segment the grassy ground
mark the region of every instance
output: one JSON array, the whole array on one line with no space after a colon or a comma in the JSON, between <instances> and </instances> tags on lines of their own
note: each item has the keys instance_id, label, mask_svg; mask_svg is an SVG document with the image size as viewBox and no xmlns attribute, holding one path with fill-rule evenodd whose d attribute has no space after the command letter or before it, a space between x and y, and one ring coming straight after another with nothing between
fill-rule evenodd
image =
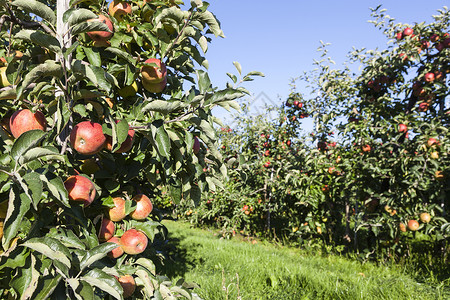
<instances>
[{"instance_id":1,"label":"grassy ground","mask_svg":"<svg viewBox=\"0 0 450 300\"><path fill-rule=\"evenodd\" d=\"M218 300L223 299L376 299L450 299L450 292L439 285L431 286L419 283L400 271L392 268L376 266L368 263L364 264L337 256L315 256L304 254L300 250L268 244L248 242L236 239L230 240L221 239L211 231L190 228L190 224L165 220L163 223L169 230L172 263L167 265L166 273L174 279L183 278L197 283L201 288L195 291L204 299Z\"/></svg>"}]
</instances>

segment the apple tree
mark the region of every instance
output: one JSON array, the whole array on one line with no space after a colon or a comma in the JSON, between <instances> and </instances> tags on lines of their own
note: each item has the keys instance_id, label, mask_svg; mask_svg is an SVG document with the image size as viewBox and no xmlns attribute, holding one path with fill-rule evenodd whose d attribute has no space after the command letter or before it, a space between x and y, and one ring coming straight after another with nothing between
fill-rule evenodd
<instances>
[{"instance_id":1,"label":"apple tree","mask_svg":"<svg viewBox=\"0 0 450 300\"><path fill-rule=\"evenodd\" d=\"M0 294L10 299L44 299L48 298L95 299L115 298L158 299L195 298L191 285L183 282L171 283L156 266L161 258L158 249L167 234L157 210L153 208L152 200L165 188L175 203L185 200L199 202L202 191L214 189L214 184L228 174L218 147L214 123L219 121L210 113L213 107L239 108L235 100L249 93L241 86L213 87L207 72L208 64L205 54L213 37L224 37L219 22L208 9L209 3L196 0L188 6L177 0L153 1L59 1L16 0L1 3L0 92L1 139L0 172ZM209 173L202 171L207 162L210 169Z\"/></svg>"}]
</instances>

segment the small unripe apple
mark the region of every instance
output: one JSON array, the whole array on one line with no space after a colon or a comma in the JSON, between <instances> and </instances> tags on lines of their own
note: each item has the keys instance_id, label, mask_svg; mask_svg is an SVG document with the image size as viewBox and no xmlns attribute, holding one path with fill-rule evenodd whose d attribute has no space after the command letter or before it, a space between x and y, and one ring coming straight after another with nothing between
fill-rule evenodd
<instances>
[{"instance_id":1,"label":"small unripe apple","mask_svg":"<svg viewBox=\"0 0 450 300\"><path fill-rule=\"evenodd\" d=\"M80 166L80 170L85 174L86 174L90 175L95 173L101 169L94 158L90 158L85 160L84 160L82 165Z\"/></svg>"},{"instance_id":2,"label":"small unripe apple","mask_svg":"<svg viewBox=\"0 0 450 300\"><path fill-rule=\"evenodd\" d=\"M25 132L36 129L40 130L45 131L47 126L47 122L43 113L39 111L34 113L28 109L19 110L14 112L9 121L9 126L12 134L16 139Z\"/></svg>"},{"instance_id":3,"label":"small unripe apple","mask_svg":"<svg viewBox=\"0 0 450 300\"><path fill-rule=\"evenodd\" d=\"M121 97L124 98L135 96L138 90L138 87L136 82L131 83L133 84L124 87L119 90L118 92Z\"/></svg>"},{"instance_id":4,"label":"small unripe apple","mask_svg":"<svg viewBox=\"0 0 450 300\"><path fill-rule=\"evenodd\" d=\"M107 255L111 258L117 258L123 255L124 251L122 248L121 243L121 238L114 236L107 240L107 242L114 243L118 245L119 246L109 252L108 253Z\"/></svg>"},{"instance_id":5,"label":"small unripe apple","mask_svg":"<svg viewBox=\"0 0 450 300\"><path fill-rule=\"evenodd\" d=\"M109 207L108 214L111 221L117 222L123 220L126 216L126 210L125 203L126 205L126 200L121 197L114 197L113 200L115 206L110 208Z\"/></svg>"},{"instance_id":6,"label":"small unripe apple","mask_svg":"<svg viewBox=\"0 0 450 300\"><path fill-rule=\"evenodd\" d=\"M98 236L99 241L106 241L110 239L114 236L115 226L111 219L103 218L100 228Z\"/></svg>"},{"instance_id":7,"label":"small unripe apple","mask_svg":"<svg viewBox=\"0 0 450 300\"><path fill-rule=\"evenodd\" d=\"M143 220L147 218L152 211L153 209L153 205L151 201L146 195L142 194L138 194L133 197L132 200L136 202L136 209L129 215L135 220Z\"/></svg>"},{"instance_id":8,"label":"small unripe apple","mask_svg":"<svg viewBox=\"0 0 450 300\"><path fill-rule=\"evenodd\" d=\"M423 223L429 223L431 221L431 217L429 213L425 212L423 213L421 213L420 216L420 221Z\"/></svg>"},{"instance_id":9,"label":"small unripe apple","mask_svg":"<svg viewBox=\"0 0 450 300\"><path fill-rule=\"evenodd\" d=\"M145 65L141 67L141 73L143 82L148 83L157 83L161 82L166 78L167 74L167 70L165 65L160 59L154 58L150 58L145 61L145 63L149 64L153 64L157 66L149 65Z\"/></svg>"},{"instance_id":10,"label":"small unripe apple","mask_svg":"<svg viewBox=\"0 0 450 300\"><path fill-rule=\"evenodd\" d=\"M136 284L134 279L132 275L124 275L120 277L119 276L118 280L124 292L123 293L123 297L126 298L132 296L135 291L136 287Z\"/></svg>"},{"instance_id":11,"label":"small unripe apple","mask_svg":"<svg viewBox=\"0 0 450 300\"><path fill-rule=\"evenodd\" d=\"M410 231L415 231L419 228L419 224L418 221L414 220L409 220L407 226Z\"/></svg>"},{"instance_id":12,"label":"small unripe apple","mask_svg":"<svg viewBox=\"0 0 450 300\"><path fill-rule=\"evenodd\" d=\"M124 233L120 239L120 243L124 252L131 255L134 255L142 253L146 248L148 243L148 239L146 235L142 232L135 229L129 229Z\"/></svg>"},{"instance_id":13,"label":"small unripe apple","mask_svg":"<svg viewBox=\"0 0 450 300\"><path fill-rule=\"evenodd\" d=\"M123 20L123 16L127 14L131 14L132 10L132 8L130 4L126 2L118 0L114 0L110 3L109 8L109 15L113 16L115 18L119 21Z\"/></svg>"},{"instance_id":14,"label":"small unripe apple","mask_svg":"<svg viewBox=\"0 0 450 300\"><path fill-rule=\"evenodd\" d=\"M90 155L95 154L99 152L103 149L106 139L105 135L103 134L103 130L100 124L89 121L84 121L74 126L70 134L70 142L73 148L79 153L85 155Z\"/></svg>"},{"instance_id":15,"label":"small unripe apple","mask_svg":"<svg viewBox=\"0 0 450 300\"><path fill-rule=\"evenodd\" d=\"M402 232L406 232L407 230L406 225L404 223L400 223L399 226L399 230Z\"/></svg>"},{"instance_id":16,"label":"small unripe apple","mask_svg":"<svg viewBox=\"0 0 450 300\"><path fill-rule=\"evenodd\" d=\"M104 31L95 31L87 32L87 34L92 40L97 41L105 41L111 38L114 30L113 25L110 19L104 15L99 15L97 19L91 19L86 22L101 22L107 25L109 29L112 32Z\"/></svg>"},{"instance_id":17,"label":"small unripe apple","mask_svg":"<svg viewBox=\"0 0 450 300\"><path fill-rule=\"evenodd\" d=\"M68 178L64 183L65 188L68 192L69 199L73 201L79 201L83 202L85 207L89 205L94 201L96 194L96 190L94 185L92 181L84 176L78 175L73 175Z\"/></svg>"}]
</instances>

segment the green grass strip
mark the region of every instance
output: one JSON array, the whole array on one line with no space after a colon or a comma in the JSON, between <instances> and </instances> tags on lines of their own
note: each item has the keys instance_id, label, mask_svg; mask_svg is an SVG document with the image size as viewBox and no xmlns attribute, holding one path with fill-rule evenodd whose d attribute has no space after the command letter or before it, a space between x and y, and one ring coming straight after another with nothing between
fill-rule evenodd
<instances>
[{"instance_id":1,"label":"green grass strip","mask_svg":"<svg viewBox=\"0 0 450 300\"><path fill-rule=\"evenodd\" d=\"M360 262L333 255L325 257L308 254L296 249L259 242L255 244L235 239L229 240L221 239L210 231L192 228L186 223L170 221L163 221L170 233L173 262L166 265L166 272L175 280L182 277L188 281L195 282L201 287L195 291L205 300L232 299L395 299L450 299L448 289L444 294L443 289L416 282L410 277L398 270L369 263L362 264Z\"/></svg>"}]
</instances>

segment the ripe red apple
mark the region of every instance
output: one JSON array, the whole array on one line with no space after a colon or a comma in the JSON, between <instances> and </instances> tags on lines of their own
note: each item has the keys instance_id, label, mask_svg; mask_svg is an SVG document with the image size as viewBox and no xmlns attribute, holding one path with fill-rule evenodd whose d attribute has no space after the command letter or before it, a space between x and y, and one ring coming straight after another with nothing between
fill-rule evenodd
<instances>
[{"instance_id":1,"label":"ripe red apple","mask_svg":"<svg viewBox=\"0 0 450 300\"><path fill-rule=\"evenodd\" d=\"M143 252L146 248L148 243L148 239L146 235L140 231L139 231L135 229L129 229L124 233L120 239L120 243L124 252L131 255L139 254Z\"/></svg>"},{"instance_id":2,"label":"ripe red apple","mask_svg":"<svg viewBox=\"0 0 450 300\"><path fill-rule=\"evenodd\" d=\"M399 132L407 132L408 128L407 129L407 125L403 124L399 124L398 129Z\"/></svg>"},{"instance_id":3,"label":"ripe red apple","mask_svg":"<svg viewBox=\"0 0 450 300\"><path fill-rule=\"evenodd\" d=\"M430 105L426 102L421 102L419 105L419 109L417 109L421 112L426 112L428 110L429 106Z\"/></svg>"},{"instance_id":4,"label":"ripe red apple","mask_svg":"<svg viewBox=\"0 0 450 300\"><path fill-rule=\"evenodd\" d=\"M125 140L121 145L119 149L118 149L113 153L124 153L130 151L132 147L134 142L134 138L135 132L133 129L129 129L127 138ZM107 135L104 147L109 151L113 150L112 149L112 137Z\"/></svg>"},{"instance_id":5,"label":"ripe red apple","mask_svg":"<svg viewBox=\"0 0 450 300\"><path fill-rule=\"evenodd\" d=\"M143 79L142 84L145 90L146 90L153 93L161 93L165 88L167 84L167 80L165 77L162 82L156 83L151 83L144 80Z\"/></svg>"},{"instance_id":6,"label":"ripe red apple","mask_svg":"<svg viewBox=\"0 0 450 300\"><path fill-rule=\"evenodd\" d=\"M9 121L9 126L12 134L16 139L24 132L32 130L37 129L45 131L46 130L47 122L43 113L39 111L34 113L28 109L19 110L14 112Z\"/></svg>"},{"instance_id":7,"label":"ripe red apple","mask_svg":"<svg viewBox=\"0 0 450 300\"><path fill-rule=\"evenodd\" d=\"M131 14L132 10L132 8L130 4L129 3L118 0L114 0L110 3L109 8L109 15L114 17L115 18L120 21L123 20L123 16L127 14Z\"/></svg>"},{"instance_id":8,"label":"ripe red apple","mask_svg":"<svg viewBox=\"0 0 450 300\"><path fill-rule=\"evenodd\" d=\"M404 35L402 36L409 36L413 35L414 32L413 29L412 29L408 27L409 28L406 28L404 29L402 34Z\"/></svg>"},{"instance_id":9,"label":"ripe red apple","mask_svg":"<svg viewBox=\"0 0 450 300\"><path fill-rule=\"evenodd\" d=\"M370 152L371 150L371 146L367 144L362 146L362 151L365 152Z\"/></svg>"},{"instance_id":10,"label":"ripe red apple","mask_svg":"<svg viewBox=\"0 0 450 300\"><path fill-rule=\"evenodd\" d=\"M303 107L303 103L299 102L297 106L298 108L302 108Z\"/></svg>"},{"instance_id":11,"label":"ripe red apple","mask_svg":"<svg viewBox=\"0 0 450 300\"><path fill-rule=\"evenodd\" d=\"M138 194L133 197L132 200L136 202L136 209L129 215L135 220L142 220L146 219L153 209L153 205L151 201L146 195L142 194Z\"/></svg>"},{"instance_id":12,"label":"ripe red apple","mask_svg":"<svg viewBox=\"0 0 450 300\"><path fill-rule=\"evenodd\" d=\"M121 239L118 237L114 236L107 240L107 242L114 243L118 245L119 246L112 250L107 254L110 258L117 258L123 255L124 251L122 248L121 243Z\"/></svg>"},{"instance_id":13,"label":"ripe red apple","mask_svg":"<svg viewBox=\"0 0 450 300\"><path fill-rule=\"evenodd\" d=\"M401 40L403 38L403 34L401 31L396 33L396 38L397 40Z\"/></svg>"},{"instance_id":14,"label":"ripe red apple","mask_svg":"<svg viewBox=\"0 0 450 300\"><path fill-rule=\"evenodd\" d=\"M69 199L73 201L82 201L85 207L89 205L94 201L96 194L96 190L94 185L92 181L84 176L78 175L73 175L68 178L64 183L64 185L69 195Z\"/></svg>"},{"instance_id":15,"label":"ripe red apple","mask_svg":"<svg viewBox=\"0 0 450 300\"><path fill-rule=\"evenodd\" d=\"M103 218L98 235L99 241L106 241L110 239L114 236L115 226L111 219Z\"/></svg>"},{"instance_id":16,"label":"ripe red apple","mask_svg":"<svg viewBox=\"0 0 450 300\"><path fill-rule=\"evenodd\" d=\"M123 220L126 216L126 210L125 203L126 205L126 200L121 197L114 197L113 200L115 206L110 208L109 209L108 214L111 221L117 222Z\"/></svg>"},{"instance_id":17,"label":"ripe red apple","mask_svg":"<svg viewBox=\"0 0 450 300\"><path fill-rule=\"evenodd\" d=\"M424 77L425 81L430 83L434 81L435 79L435 74L433 72L429 72L427 73L426 73Z\"/></svg>"},{"instance_id":18,"label":"ripe red apple","mask_svg":"<svg viewBox=\"0 0 450 300\"><path fill-rule=\"evenodd\" d=\"M107 25L111 32L105 31L95 31L87 32L87 35L94 41L105 41L111 38L114 30L113 25L110 19L104 15L99 15L97 19L91 19L86 22L101 22Z\"/></svg>"},{"instance_id":19,"label":"ripe red apple","mask_svg":"<svg viewBox=\"0 0 450 300\"><path fill-rule=\"evenodd\" d=\"M200 142L199 140L195 135L194 139L193 150L194 154L198 154L198 153L200 150Z\"/></svg>"},{"instance_id":20,"label":"ripe red apple","mask_svg":"<svg viewBox=\"0 0 450 300\"><path fill-rule=\"evenodd\" d=\"M299 103L299 101L295 100L293 103L294 106L297 107Z\"/></svg>"},{"instance_id":21,"label":"ripe red apple","mask_svg":"<svg viewBox=\"0 0 450 300\"><path fill-rule=\"evenodd\" d=\"M156 64L156 66L146 65L145 65L141 67L141 72L143 83L158 83L163 82L167 75L167 70L165 64L159 59L154 58L150 58L145 61L145 63L150 64Z\"/></svg>"},{"instance_id":22,"label":"ripe red apple","mask_svg":"<svg viewBox=\"0 0 450 300\"><path fill-rule=\"evenodd\" d=\"M103 133L102 127L100 124L89 121L84 121L74 126L70 134L70 142L72 146L78 153L86 155L91 155L97 153L103 149L106 139L105 135Z\"/></svg>"},{"instance_id":23,"label":"ripe red apple","mask_svg":"<svg viewBox=\"0 0 450 300\"><path fill-rule=\"evenodd\" d=\"M409 220L408 223L407 228L408 226L408 229L412 231L416 231L419 227L419 225L418 221L414 220Z\"/></svg>"},{"instance_id":24,"label":"ripe red apple","mask_svg":"<svg viewBox=\"0 0 450 300\"><path fill-rule=\"evenodd\" d=\"M431 221L431 217L429 213L425 212L423 213L421 213L420 216L420 221L423 223L429 223Z\"/></svg>"},{"instance_id":25,"label":"ripe red apple","mask_svg":"<svg viewBox=\"0 0 450 300\"><path fill-rule=\"evenodd\" d=\"M134 279L132 275L124 275L120 277L119 276L118 280L124 292L123 293L123 298L127 298L131 296L132 296L135 291L136 287L136 284Z\"/></svg>"},{"instance_id":26,"label":"ripe red apple","mask_svg":"<svg viewBox=\"0 0 450 300\"><path fill-rule=\"evenodd\" d=\"M439 142L434 138L429 138L427 142L428 147L431 147L435 145L439 145Z\"/></svg>"}]
</instances>

